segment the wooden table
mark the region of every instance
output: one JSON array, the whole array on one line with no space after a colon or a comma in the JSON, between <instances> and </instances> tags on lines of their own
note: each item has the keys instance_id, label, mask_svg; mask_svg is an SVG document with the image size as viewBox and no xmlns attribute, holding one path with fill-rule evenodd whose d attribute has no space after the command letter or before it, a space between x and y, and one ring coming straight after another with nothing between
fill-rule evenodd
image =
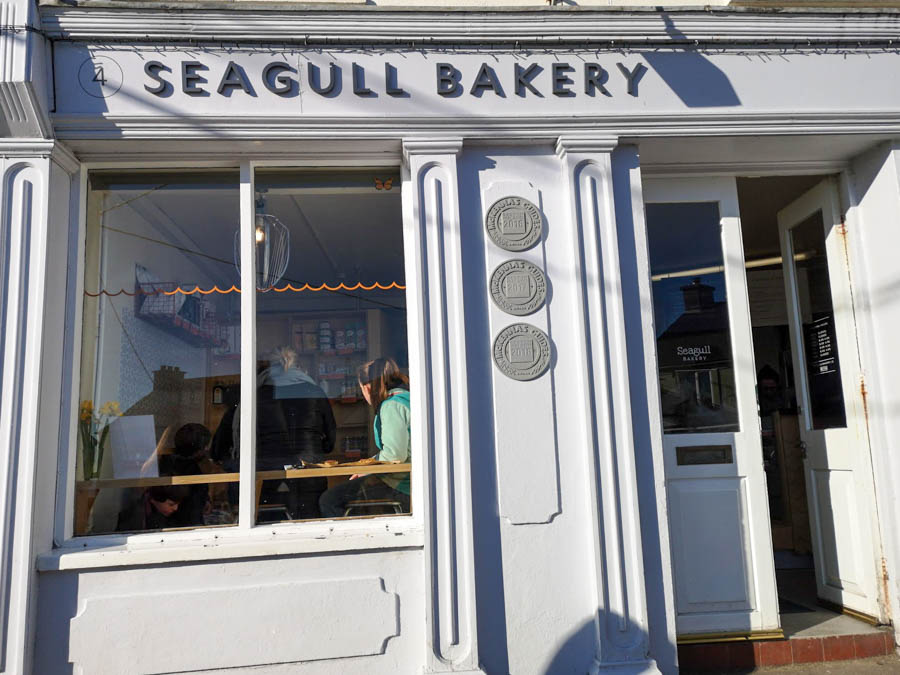
<instances>
[{"instance_id":1,"label":"wooden table","mask_svg":"<svg viewBox=\"0 0 900 675\"><path fill-rule=\"evenodd\" d=\"M187 485L229 483L237 483L240 479L239 472L173 476L100 479L77 481L74 488L82 494L76 496L75 533L83 533L86 528L94 500L101 489L108 488L143 488L166 485ZM314 468L255 471L257 510L262 487L264 481L304 478L383 474L392 473L410 473L411 463L386 464L368 465L341 465L325 468Z\"/></svg>"},{"instance_id":2,"label":"wooden table","mask_svg":"<svg viewBox=\"0 0 900 675\"><path fill-rule=\"evenodd\" d=\"M216 473L179 476L97 479L76 482L76 490L96 490L106 488L124 488L147 487L166 485L184 485L239 482L240 475L237 471L232 473ZM341 465L325 468L312 468L258 471L254 474L258 484L266 480L306 478L336 476L365 475L391 473L410 473L411 463L387 463L370 465Z\"/></svg>"}]
</instances>

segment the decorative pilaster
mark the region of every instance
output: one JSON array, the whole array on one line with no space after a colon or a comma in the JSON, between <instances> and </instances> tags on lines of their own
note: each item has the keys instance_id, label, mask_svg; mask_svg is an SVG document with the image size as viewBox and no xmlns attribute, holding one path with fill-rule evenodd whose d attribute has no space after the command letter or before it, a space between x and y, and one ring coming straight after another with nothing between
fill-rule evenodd
<instances>
[{"instance_id":1,"label":"decorative pilaster","mask_svg":"<svg viewBox=\"0 0 900 675\"><path fill-rule=\"evenodd\" d=\"M48 71L46 57L49 53L45 39L40 32L40 21L37 11L37 3L32 0L0 0L0 115L11 137L52 137L52 126L49 120L47 95L50 90L47 80Z\"/></svg>"},{"instance_id":2,"label":"decorative pilaster","mask_svg":"<svg viewBox=\"0 0 900 675\"><path fill-rule=\"evenodd\" d=\"M48 405L51 418L54 411L52 402L41 402L41 365L44 340L48 237L49 189L51 178L51 156L55 151L53 141L0 141L0 288L3 294L0 300L0 448L4 449L0 463L0 637L0 672L21 673L29 671L30 617L33 611L34 567L33 521L39 428L42 422L41 404ZM68 152L57 163L64 167L70 167Z\"/></svg>"},{"instance_id":3,"label":"decorative pilaster","mask_svg":"<svg viewBox=\"0 0 900 675\"><path fill-rule=\"evenodd\" d=\"M658 670L649 656L648 627L628 376L623 303L612 180L611 154L618 141L612 138L560 138L556 146L567 180L572 220L576 230L574 257L581 301L576 323L585 378L581 379L584 425L588 437L587 480L593 505L590 553L594 561L597 613L595 618L598 646L593 671L650 672Z\"/></svg>"},{"instance_id":4,"label":"decorative pilaster","mask_svg":"<svg viewBox=\"0 0 900 675\"><path fill-rule=\"evenodd\" d=\"M404 142L403 151L409 178L404 194L406 269L408 287L415 290L408 295L410 373L412 377L414 446L423 465L424 504L418 505L425 516L426 653L425 672L480 673L477 648L467 383L463 297L463 287L456 157L462 146L461 138Z\"/></svg>"}]
</instances>

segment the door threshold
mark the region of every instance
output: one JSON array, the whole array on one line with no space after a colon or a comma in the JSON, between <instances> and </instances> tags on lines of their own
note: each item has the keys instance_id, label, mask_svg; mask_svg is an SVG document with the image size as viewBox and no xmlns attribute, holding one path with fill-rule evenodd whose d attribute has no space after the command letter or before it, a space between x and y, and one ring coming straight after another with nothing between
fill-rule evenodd
<instances>
[{"instance_id":1,"label":"door threshold","mask_svg":"<svg viewBox=\"0 0 900 675\"><path fill-rule=\"evenodd\" d=\"M785 636L781 628L771 630L743 631L689 634L677 637L676 641L678 645L687 644L697 644L731 642L761 641L764 640L783 640Z\"/></svg>"},{"instance_id":2,"label":"door threshold","mask_svg":"<svg viewBox=\"0 0 900 675\"><path fill-rule=\"evenodd\" d=\"M874 626L882 625L878 618L846 607L818 597L816 601L819 605L836 613L845 615Z\"/></svg>"}]
</instances>

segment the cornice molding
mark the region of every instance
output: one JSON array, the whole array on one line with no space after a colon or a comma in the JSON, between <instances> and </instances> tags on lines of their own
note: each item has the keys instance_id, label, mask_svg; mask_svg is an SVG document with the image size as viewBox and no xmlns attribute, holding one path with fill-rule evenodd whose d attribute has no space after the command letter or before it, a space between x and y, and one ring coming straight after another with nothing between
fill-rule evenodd
<instances>
[{"instance_id":1,"label":"cornice molding","mask_svg":"<svg viewBox=\"0 0 900 675\"><path fill-rule=\"evenodd\" d=\"M425 11L308 9L301 6L282 6L268 10L133 8L123 9L47 6L41 8L43 31L50 38L102 42L126 41L130 43L176 42L244 43L315 46L360 45L386 45L401 48L420 47L489 45L494 48L597 46L616 48L658 45L678 45L726 47L732 45L892 44L900 41L900 13L795 13L716 10L630 12L586 9L555 11Z\"/></svg>"},{"instance_id":2,"label":"cornice molding","mask_svg":"<svg viewBox=\"0 0 900 675\"><path fill-rule=\"evenodd\" d=\"M81 162L69 148L63 144L55 142L50 156L53 161L69 175L75 174L81 166Z\"/></svg>"},{"instance_id":3,"label":"cornice molding","mask_svg":"<svg viewBox=\"0 0 900 675\"><path fill-rule=\"evenodd\" d=\"M5 138L0 140L0 157L13 158L50 159L58 165L68 174L74 174L80 167L80 161L69 148L55 140L28 138Z\"/></svg>"},{"instance_id":4,"label":"cornice molding","mask_svg":"<svg viewBox=\"0 0 900 675\"><path fill-rule=\"evenodd\" d=\"M417 155L457 155L461 150L463 146L463 139L460 137L452 137L448 138L439 138L416 140L404 140L402 147L404 161L408 166L410 156Z\"/></svg>"},{"instance_id":5,"label":"cornice molding","mask_svg":"<svg viewBox=\"0 0 900 675\"><path fill-rule=\"evenodd\" d=\"M618 138L614 136L562 136L557 139L555 149L558 157L563 158L570 153L610 153L618 146Z\"/></svg>"},{"instance_id":6,"label":"cornice molding","mask_svg":"<svg viewBox=\"0 0 900 675\"><path fill-rule=\"evenodd\" d=\"M668 136L788 135L797 136L819 134L900 134L900 112L879 110L850 112L835 110L787 115L782 112L756 113L617 115L570 118L541 116L499 117L376 117L364 118L244 116L228 117L184 117L138 116L105 117L83 116L57 117L54 121L56 136L61 139L226 139L236 140L293 139L407 139L406 148L413 148L412 142L445 144L444 153L455 153L453 142L447 145L449 139L482 139L495 141L531 139L554 144L559 137L622 138L644 138Z\"/></svg>"},{"instance_id":7,"label":"cornice molding","mask_svg":"<svg viewBox=\"0 0 900 675\"><path fill-rule=\"evenodd\" d=\"M0 140L0 156L10 158L39 158L43 159L48 158L53 154L56 143L52 140L29 138L5 138Z\"/></svg>"}]
</instances>

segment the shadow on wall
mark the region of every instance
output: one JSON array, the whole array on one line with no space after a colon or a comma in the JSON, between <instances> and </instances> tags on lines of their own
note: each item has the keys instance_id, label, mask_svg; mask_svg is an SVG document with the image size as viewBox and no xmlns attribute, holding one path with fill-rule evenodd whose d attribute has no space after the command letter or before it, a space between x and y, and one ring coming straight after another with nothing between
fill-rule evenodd
<instances>
[{"instance_id":1,"label":"shadow on wall","mask_svg":"<svg viewBox=\"0 0 900 675\"><path fill-rule=\"evenodd\" d=\"M596 644L598 639L596 621L586 621L577 629L573 631L561 645L545 669L539 671L544 675L580 674L585 672L578 667L585 661L584 644ZM600 672L607 668L611 668L617 673L644 673L650 658L648 654L647 661L625 662L611 660L603 663ZM610 615L604 618L608 626L618 622L618 615ZM646 644L646 633L635 634L635 642L642 641ZM676 669L668 670L662 669L662 672L676 672Z\"/></svg>"},{"instance_id":2,"label":"shadow on wall","mask_svg":"<svg viewBox=\"0 0 900 675\"><path fill-rule=\"evenodd\" d=\"M725 73L694 48L688 47L679 50L651 51L645 53L646 60L685 105L690 108L723 107L733 107L740 106L741 102ZM676 28L668 13L662 12L667 34L680 43L686 43L689 39Z\"/></svg>"}]
</instances>

